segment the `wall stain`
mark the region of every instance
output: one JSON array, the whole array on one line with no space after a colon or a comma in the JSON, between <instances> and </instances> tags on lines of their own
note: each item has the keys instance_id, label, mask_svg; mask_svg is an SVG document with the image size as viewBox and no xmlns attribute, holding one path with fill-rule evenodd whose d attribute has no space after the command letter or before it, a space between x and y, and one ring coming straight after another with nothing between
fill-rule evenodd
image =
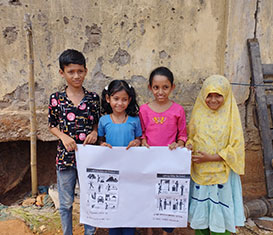
<instances>
[{"instance_id":1,"label":"wall stain","mask_svg":"<svg viewBox=\"0 0 273 235\"><path fill-rule=\"evenodd\" d=\"M167 51L163 50L159 52L159 58L162 59L169 58L170 56L165 52Z\"/></svg>"},{"instance_id":2,"label":"wall stain","mask_svg":"<svg viewBox=\"0 0 273 235\"><path fill-rule=\"evenodd\" d=\"M17 6L21 6L22 5L20 1L18 0L9 0L9 4L12 5Z\"/></svg>"},{"instance_id":3,"label":"wall stain","mask_svg":"<svg viewBox=\"0 0 273 235\"><path fill-rule=\"evenodd\" d=\"M103 86L103 88L111 82L114 78L113 78L109 76L104 74L102 70L103 62L103 57L99 57L97 60L96 64L91 73L91 80L96 82L91 85L93 86L89 89L91 90L95 90L99 93L97 94L101 94L101 90Z\"/></svg>"},{"instance_id":4,"label":"wall stain","mask_svg":"<svg viewBox=\"0 0 273 235\"><path fill-rule=\"evenodd\" d=\"M87 53L93 50L93 48L99 47L101 43L102 34L101 27L98 27L97 24L93 24L91 27L87 25L85 29L85 35L86 35L88 39L84 46L83 51L85 53Z\"/></svg>"},{"instance_id":5,"label":"wall stain","mask_svg":"<svg viewBox=\"0 0 273 235\"><path fill-rule=\"evenodd\" d=\"M8 26L10 27L6 27L3 31L3 36L6 40L8 45L9 45L16 41L18 34L18 29L17 31L15 25L14 27Z\"/></svg>"},{"instance_id":6,"label":"wall stain","mask_svg":"<svg viewBox=\"0 0 273 235\"><path fill-rule=\"evenodd\" d=\"M119 48L117 52L116 52L114 56L110 61L110 63L116 63L121 66L123 66L129 63L130 63L131 56L130 55L127 51L120 48Z\"/></svg>"},{"instance_id":7,"label":"wall stain","mask_svg":"<svg viewBox=\"0 0 273 235\"><path fill-rule=\"evenodd\" d=\"M69 23L69 19L65 16L63 18L64 24L68 24Z\"/></svg>"},{"instance_id":8,"label":"wall stain","mask_svg":"<svg viewBox=\"0 0 273 235\"><path fill-rule=\"evenodd\" d=\"M2 109L7 108L11 106L15 109L20 110L28 110L29 108L28 100L29 100L28 94L29 92L28 83L25 83L17 87L11 92L5 95L1 101L0 99L0 109ZM39 87L38 83L35 83L35 100L36 106L37 108L41 107L45 107L48 103L48 98L46 93L45 92L45 88ZM21 73L25 73L25 71L21 69Z\"/></svg>"}]
</instances>

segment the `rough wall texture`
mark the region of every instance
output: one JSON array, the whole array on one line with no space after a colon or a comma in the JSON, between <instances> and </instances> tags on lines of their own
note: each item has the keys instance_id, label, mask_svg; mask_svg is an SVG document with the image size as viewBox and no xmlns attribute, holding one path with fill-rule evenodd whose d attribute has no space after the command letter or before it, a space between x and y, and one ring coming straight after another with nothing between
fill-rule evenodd
<instances>
[{"instance_id":1,"label":"rough wall texture","mask_svg":"<svg viewBox=\"0 0 273 235\"><path fill-rule=\"evenodd\" d=\"M50 93L63 87L65 81L58 75L58 55L67 48L74 48L84 52L87 59L87 66L89 70L85 83L85 87L100 94L103 87L112 79L126 79L137 89L140 105L152 98L147 89L147 79L151 70L160 65L168 66L174 73L176 86L172 99L185 106L188 120L191 109L203 81L208 76L216 73L225 74L232 83L250 83L250 71L246 40L255 36L260 40L262 59L267 63L273 62L272 38L273 34L271 25L272 19L273 4L271 0L258 1L230 0L215 1L211 0L175 1L151 0L89 0L66 1L44 0L0 0L0 47L1 51L0 64L0 141L23 140L29 140L28 97L28 54L26 36L23 19L26 13L30 13L33 28L34 48L34 59L36 90L36 101L38 125L38 139L48 141L54 138L47 132L47 104ZM250 181L263 182L263 173L256 168L262 168L262 156L258 132L253 123L252 113L253 99L249 99L249 87L234 85L233 89L241 112L242 120L244 124L247 150L247 173L243 180L246 185ZM264 194L264 186L261 186L260 194Z\"/></svg>"}]
</instances>

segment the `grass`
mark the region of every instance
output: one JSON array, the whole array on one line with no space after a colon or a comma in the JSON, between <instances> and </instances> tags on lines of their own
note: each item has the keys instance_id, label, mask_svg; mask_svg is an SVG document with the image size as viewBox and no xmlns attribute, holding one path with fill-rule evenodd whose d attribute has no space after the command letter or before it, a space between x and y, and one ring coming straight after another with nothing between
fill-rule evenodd
<instances>
[{"instance_id":1,"label":"grass","mask_svg":"<svg viewBox=\"0 0 273 235\"><path fill-rule=\"evenodd\" d=\"M43 226L44 225L47 231L52 231L52 230L56 231L61 229L61 225L60 216L58 211L50 210L40 210L39 208L31 207L17 207L13 208L10 208L9 213L13 216L17 218L22 219L30 228L33 232L41 232L41 226Z\"/></svg>"}]
</instances>

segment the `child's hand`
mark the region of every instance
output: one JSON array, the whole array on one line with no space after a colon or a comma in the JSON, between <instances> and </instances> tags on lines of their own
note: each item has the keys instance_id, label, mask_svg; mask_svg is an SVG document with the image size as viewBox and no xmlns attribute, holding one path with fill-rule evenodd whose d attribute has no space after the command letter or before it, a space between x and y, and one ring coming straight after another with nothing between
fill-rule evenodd
<instances>
[{"instance_id":1,"label":"child's hand","mask_svg":"<svg viewBox=\"0 0 273 235\"><path fill-rule=\"evenodd\" d=\"M179 145L175 142L173 142L173 143L168 145L169 149L172 150L176 149L178 146Z\"/></svg>"},{"instance_id":2,"label":"child's hand","mask_svg":"<svg viewBox=\"0 0 273 235\"><path fill-rule=\"evenodd\" d=\"M126 149L127 150L131 147L133 147L140 146L141 142L139 139L134 139L136 140L132 140L128 145Z\"/></svg>"},{"instance_id":3,"label":"child's hand","mask_svg":"<svg viewBox=\"0 0 273 235\"><path fill-rule=\"evenodd\" d=\"M84 141L83 145L90 144L94 144L97 140L97 131L93 130L89 135L87 135L86 139Z\"/></svg>"},{"instance_id":4,"label":"child's hand","mask_svg":"<svg viewBox=\"0 0 273 235\"><path fill-rule=\"evenodd\" d=\"M186 147L187 149L192 151L193 149L193 148L192 144L190 144L186 145Z\"/></svg>"},{"instance_id":5,"label":"child's hand","mask_svg":"<svg viewBox=\"0 0 273 235\"><path fill-rule=\"evenodd\" d=\"M112 149L112 146L109 144L105 142L103 142L99 144L101 145L99 146L104 146L108 147Z\"/></svg>"},{"instance_id":6,"label":"child's hand","mask_svg":"<svg viewBox=\"0 0 273 235\"><path fill-rule=\"evenodd\" d=\"M147 140L146 139L142 139L141 145L146 147L148 148L151 147L147 144Z\"/></svg>"},{"instance_id":7,"label":"child's hand","mask_svg":"<svg viewBox=\"0 0 273 235\"><path fill-rule=\"evenodd\" d=\"M209 154L204 152L198 151L198 155L192 155L192 161L195 163L201 163L211 161L223 161L223 159L217 154Z\"/></svg>"},{"instance_id":8,"label":"child's hand","mask_svg":"<svg viewBox=\"0 0 273 235\"><path fill-rule=\"evenodd\" d=\"M65 148L68 152L70 152L74 150L77 150L77 145L74 139L69 136L65 134L64 133L61 137L61 140Z\"/></svg>"},{"instance_id":9,"label":"child's hand","mask_svg":"<svg viewBox=\"0 0 273 235\"><path fill-rule=\"evenodd\" d=\"M173 150L179 147L183 148L184 146L184 142L182 140L178 140L178 142L173 142L172 144L168 145L169 149L172 150Z\"/></svg>"}]
</instances>

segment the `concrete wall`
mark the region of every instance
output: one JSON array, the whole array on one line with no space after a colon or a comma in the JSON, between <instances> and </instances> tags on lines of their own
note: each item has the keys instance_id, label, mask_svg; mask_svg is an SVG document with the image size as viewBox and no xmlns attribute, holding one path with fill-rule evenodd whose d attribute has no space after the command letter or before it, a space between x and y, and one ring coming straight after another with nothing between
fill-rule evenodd
<instances>
[{"instance_id":1,"label":"concrete wall","mask_svg":"<svg viewBox=\"0 0 273 235\"><path fill-rule=\"evenodd\" d=\"M232 82L250 84L250 71L246 40L255 36L260 40L262 59L268 63L273 62L273 34L271 25L272 19L273 4L271 0L159 0L69 0L0 0L0 47L1 51L0 62L0 142L29 139L28 100L28 69L26 33L24 29L24 14L29 13L33 24L35 77L36 85L36 99L38 126L38 139L48 141L54 139L47 130L47 104L50 93L63 87L65 83L58 73L58 55L67 48L74 48L83 52L87 59L87 66L89 70L84 86L100 94L103 87L113 79L126 79L137 89L140 105L152 98L147 89L147 79L151 70L158 66L163 65L168 67L174 72L176 87L172 98L185 107L189 119L191 108L205 78L212 74L218 73L223 74ZM246 186L249 182L261 184L257 193L249 183L249 195L265 192L263 180L260 140L257 129L253 126L252 111L254 101L244 104L249 96L249 87L233 85L233 89L239 105L244 126L247 146L247 173L243 180Z\"/></svg>"}]
</instances>

